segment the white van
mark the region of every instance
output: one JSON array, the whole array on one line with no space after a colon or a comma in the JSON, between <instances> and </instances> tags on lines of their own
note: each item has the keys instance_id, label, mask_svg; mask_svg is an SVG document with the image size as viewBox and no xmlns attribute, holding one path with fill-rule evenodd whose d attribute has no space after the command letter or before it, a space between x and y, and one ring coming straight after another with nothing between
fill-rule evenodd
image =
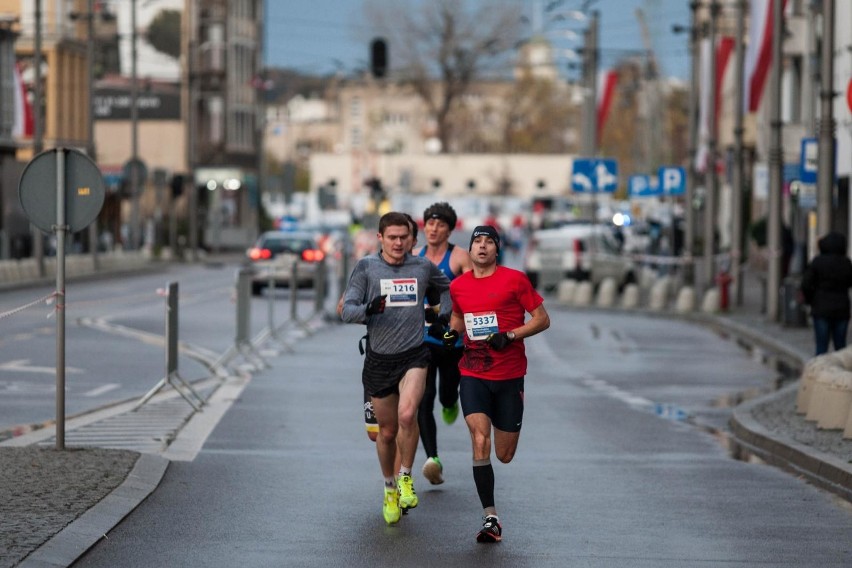
<instances>
[{"instance_id":1,"label":"white van","mask_svg":"<svg viewBox=\"0 0 852 568\"><path fill-rule=\"evenodd\" d=\"M636 275L633 261L622 253L622 246L609 224L593 224L586 221L567 224L556 228L536 230L532 232L524 258L524 270L534 287L544 290L553 290L563 279L590 280L596 286L607 277L614 278L620 288L630 283L636 282Z\"/></svg>"}]
</instances>

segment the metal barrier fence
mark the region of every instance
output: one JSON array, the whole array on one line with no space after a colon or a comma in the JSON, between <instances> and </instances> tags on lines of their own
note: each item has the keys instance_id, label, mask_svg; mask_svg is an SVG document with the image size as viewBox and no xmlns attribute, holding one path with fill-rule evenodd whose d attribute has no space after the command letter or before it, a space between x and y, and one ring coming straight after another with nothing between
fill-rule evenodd
<instances>
[{"instance_id":1,"label":"metal barrier fence","mask_svg":"<svg viewBox=\"0 0 852 568\"><path fill-rule=\"evenodd\" d=\"M236 319L236 331L234 343L216 362L216 366L226 367L235 357L240 356L255 370L259 370L269 367L267 363L256 349L249 335L250 331L251 284L254 271L249 268L242 268L238 270L235 291Z\"/></svg>"},{"instance_id":2,"label":"metal barrier fence","mask_svg":"<svg viewBox=\"0 0 852 568\"><path fill-rule=\"evenodd\" d=\"M166 372L164 377L149 391L139 401L133 409L135 412L166 386L171 386L197 411L205 404L204 400L178 373L178 290L178 282L167 283L166 302L165 306L166 316L165 334L166 340Z\"/></svg>"}]
</instances>

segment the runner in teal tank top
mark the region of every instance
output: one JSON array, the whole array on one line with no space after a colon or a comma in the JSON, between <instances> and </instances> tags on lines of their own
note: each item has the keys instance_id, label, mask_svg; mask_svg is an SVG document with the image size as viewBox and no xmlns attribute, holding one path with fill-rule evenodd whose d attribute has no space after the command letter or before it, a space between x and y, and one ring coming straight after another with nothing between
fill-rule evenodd
<instances>
[{"instance_id":1,"label":"runner in teal tank top","mask_svg":"<svg viewBox=\"0 0 852 568\"><path fill-rule=\"evenodd\" d=\"M418 411L418 422L422 444L427 458L422 469L423 475L434 485L443 483L443 464L438 456L437 439L437 426L433 411L436 395L442 406L442 416L445 423L450 424L455 422L459 409L458 398L460 375L458 364L463 351L463 345L460 340L453 348L444 347L443 342L424 332L424 341L431 353L431 361L427 369L425 391ZM430 259L450 280L472 268L469 253L449 243L449 237L457 222L456 212L448 203L440 202L432 205L424 211L424 230L426 244L417 255ZM427 327L437 319L433 307L426 307Z\"/></svg>"}]
</instances>

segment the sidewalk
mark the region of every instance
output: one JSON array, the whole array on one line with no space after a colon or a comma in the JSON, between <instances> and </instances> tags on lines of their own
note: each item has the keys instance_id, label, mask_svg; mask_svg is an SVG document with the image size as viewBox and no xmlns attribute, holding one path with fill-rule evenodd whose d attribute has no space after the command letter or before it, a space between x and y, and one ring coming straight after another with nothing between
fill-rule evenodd
<instances>
[{"instance_id":1,"label":"sidewalk","mask_svg":"<svg viewBox=\"0 0 852 568\"><path fill-rule=\"evenodd\" d=\"M68 566L114 527L155 489L164 475L170 459L193 459L177 457L182 453L192 455L191 449L172 444L169 438L160 450L142 454L125 450L79 449L60 452L33 444L13 448L9 442L0 444L0 566ZM692 314L684 317L700 325L708 326L729 337L779 371L781 390L742 403L735 409L731 427L734 443L742 450L767 462L806 476L811 482L852 500L852 440L843 440L840 432L820 431L793 412L798 372L813 352L812 330L808 327L788 327L768 322L760 311L761 285L755 278L746 280L744 305L731 312L717 315ZM241 388L238 379L225 382L210 399L224 413L227 409L224 399L233 400ZM152 400L151 406L167 405L169 400ZM659 317L682 317L666 312ZM185 411L187 405L178 403L175 407Z\"/></svg>"}]
</instances>

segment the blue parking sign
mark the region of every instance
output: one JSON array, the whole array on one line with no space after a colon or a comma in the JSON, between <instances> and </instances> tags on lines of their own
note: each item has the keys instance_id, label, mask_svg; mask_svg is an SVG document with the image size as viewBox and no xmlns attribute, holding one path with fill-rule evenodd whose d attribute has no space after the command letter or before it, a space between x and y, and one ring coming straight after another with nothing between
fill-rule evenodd
<instances>
[{"instance_id":1,"label":"blue parking sign","mask_svg":"<svg viewBox=\"0 0 852 568\"><path fill-rule=\"evenodd\" d=\"M669 196L684 195L686 188L686 173L684 168L680 167L661 167L658 171L659 184L661 189L661 194Z\"/></svg>"},{"instance_id":2,"label":"blue parking sign","mask_svg":"<svg viewBox=\"0 0 852 568\"><path fill-rule=\"evenodd\" d=\"M651 197L657 196L661 194L660 187L652 177L647 175L632 175L628 180L628 196L632 198Z\"/></svg>"}]
</instances>

